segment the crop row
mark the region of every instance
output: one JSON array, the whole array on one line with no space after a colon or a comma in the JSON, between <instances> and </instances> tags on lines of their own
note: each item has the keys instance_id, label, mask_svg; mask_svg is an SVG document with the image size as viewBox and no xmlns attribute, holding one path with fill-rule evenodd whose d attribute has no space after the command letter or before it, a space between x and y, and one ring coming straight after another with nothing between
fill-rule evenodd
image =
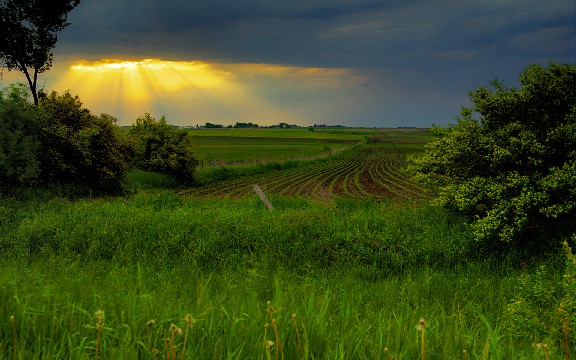
<instances>
[{"instance_id":1,"label":"crop row","mask_svg":"<svg viewBox=\"0 0 576 360\"><path fill-rule=\"evenodd\" d=\"M190 194L199 196L203 195L239 197L251 192L253 185L258 184L266 193L288 195L292 195L323 199L335 196L351 198L374 198L378 199L393 198L397 199L416 198L426 196L426 191L423 187L411 180L403 170L408 155L415 150L382 144L365 144L321 162L314 162L309 165L252 177L246 177L210 185L192 190Z\"/></svg>"}]
</instances>

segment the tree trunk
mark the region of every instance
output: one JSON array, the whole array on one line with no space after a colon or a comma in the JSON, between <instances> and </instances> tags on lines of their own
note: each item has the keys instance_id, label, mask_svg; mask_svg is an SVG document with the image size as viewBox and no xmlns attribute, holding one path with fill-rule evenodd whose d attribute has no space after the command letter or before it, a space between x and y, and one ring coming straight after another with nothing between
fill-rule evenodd
<instances>
[{"instance_id":1,"label":"tree trunk","mask_svg":"<svg viewBox=\"0 0 576 360\"><path fill-rule=\"evenodd\" d=\"M37 89L37 71L35 68L34 75L34 79L32 79L29 73L27 68L21 64L21 68L26 77L34 100L34 104L37 106L39 102L38 98Z\"/></svg>"}]
</instances>

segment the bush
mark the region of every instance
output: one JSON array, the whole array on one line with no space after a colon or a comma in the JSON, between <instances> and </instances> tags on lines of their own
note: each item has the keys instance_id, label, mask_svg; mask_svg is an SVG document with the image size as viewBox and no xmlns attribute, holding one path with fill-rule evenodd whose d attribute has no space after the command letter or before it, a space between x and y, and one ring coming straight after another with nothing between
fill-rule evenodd
<instances>
[{"instance_id":1,"label":"bush","mask_svg":"<svg viewBox=\"0 0 576 360\"><path fill-rule=\"evenodd\" d=\"M513 297L507 307L504 316L505 327L510 335L516 336L539 342L545 342L560 347L564 346L563 342L567 333L576 328L576 259L569 244L565 240L563 247L565 255L564 264L564 269L561 279L552 276L544 266L540 266L534 274L524 274L520 276ZM576 241L576 234L572 238L572 242Z\"/></svg>"},{"instance_id":2,"label":"bush","mask_svg":"<svg viewBox=\"0 0 576 360\"><path fill-rule=\"evenodd\" d=\"M54 92L50 94L41 94L39 109L44 122L39 155L41 164L40 180L47 183L86 185L92 188L107 190L118 188L126 172L126 166L122 151L122 142L118 134L118 129L115 124L116 119L109 115L103 114L99 117L91 115L88 109L83 108L78 96L74 97L67 91L62 96Z\"/></svg>"},{"instance_id":3,"label":"bush","mask_svg":"<svg viewBox=\"0 0 576 360\"><path fill-rule=\"evenodd\" d=\"M520 75L521 89L511 89L496 81L491 83L492 89L482 87L469 93L474 106L463 109L457 124L445 128L437 127L431 129L436 138L428 145L424 156L414 162L421 180L439 186L438 203L471 216L474 233L478 240L498 240L509 242L525 239L532 239L536 235L543 234L542 238L553 239L556 232L574 232L576 211L576 65L562 65L550 64L548 68L530 66Z\"/></svg>"},{"instance_id":4,"label":"bush","mask_svg":"<svg viewBox=\"0 0 576 360\"><path fill-rule=\"evenodd\" d=\"M190 183L193 181L195 168L199 163L192 149L192 139L188 131L181 129L177 129L167 124L164 117L157 120L148 113L143 116L138 118L130 130L129 135L132 138L136 145L135 153L132 162L133 167L146 171L159 172L170 175L182 183Z\"/></svg>"},{"instance_id":5,"label":"bush","mask_svg":"<svg viewBox=\"0 0 576 360\"><path fill-rule=\"evenodd\" d=\"M40 125L37 114L32 106L28 105L25 87L21 86L11 86L7 92L0 92L0 187L4 189L13 186L20 186L29 184L35 181L40 171L40 163L37 156L37 152L40 146Z\"/></svg>"}]
</instances>

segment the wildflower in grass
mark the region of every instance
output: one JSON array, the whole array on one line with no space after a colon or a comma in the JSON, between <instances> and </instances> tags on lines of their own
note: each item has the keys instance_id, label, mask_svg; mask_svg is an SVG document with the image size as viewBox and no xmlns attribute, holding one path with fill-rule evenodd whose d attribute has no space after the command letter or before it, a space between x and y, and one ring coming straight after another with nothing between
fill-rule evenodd
<instances>
[{"instance_id":1,"label":"wildflower in grass","mask_svg":"<svg viewBox=\"0 0 576 360\"><path fill-rule=\"evenodd\" d=\"M151 343L150 338L149 328L155 324L155 322L154 320L150 320L145 324L146 332L147 343L149 348L152 353L154 352L154 350Z\"/></svg>"},{"instance_id":2,"label":"wildflower in grass","mask_svg":"<svg viewBox=\"0 0 576 360\"><path fill-rule=\"evenodd\" d=\"M550 359L549 358L549 348L548 344L542 343L538 343L534 345L533 346L538 350L544 350L545 352L546 360Z\"/></svg>"},{"instance_id":3,"label":"wildflower in grass","mask_svg":"<svg viewBox=\"0 0 576 360\"><path fill-rule=\"evenodd\" d=\"M182 359L184 359L185 354L186 350L186 346L188 337L189 330L192 326L193 322L193 319L191 315L186 315L185 319L186 321L186 326L187 324L186 330L183 347L182 352Z\"/></svg>"},{"instance_id":4,"label":"wildflower in grass","mask_svg":"<svg viewBox=\"0 0 576 360\"><path fill-rule=\"evenodd\" d=\"M97 333L97 339L95 353L95 358L98 359L99 352L99 348L101 345L101 331L103 327L104 315L104 311L102 310L97 310L95 313L95 317L97 321L96 327Z\"/></svg>"},{"instance_id":5,"label":"wildflower in grass","mask_svg":"<svg viewBox=\"0 0 576 360\"><path fill-rule=\"evenodd\" d=\"M419 320L419 324L416 327L417 330L422 332L421 343L421 348L422 360L426 359L425 358L425 320L426 319L422 318Z\"/></svg>"},{"instance_id":6,"label":"wildflower in grass","mask_svg":"<svg viewBox=\"0 0 576 360\"><path fill-rule=\"evenodd\" d=\"M169 347L172 352L173 357L175 358L176 356L176 346L174 345L175 341L175 336L177 335L181 335L182 333L182 329L178 327L174 324L171 324L170 328L171 336L169 344Z\"/></svg>"},{"instance_id":7,"label":"wildflower in grass","mask_svg":"<svg viewBox=\"0 0 576 360\"><path fill-rule=\"evenodd\" d=\"M183 331L182 329L173 324L171 324L171 331L172 333L177 335L181 335Z\"/></svg>"},{"instance_id":8,"label":"wildflower in grass","mask_svg":"<svg viewBox=\"0 0 576 360\"><path fill-rule=\"evenodd\" d=\"M305 355L304 356L304 351L302 345L300 335L297 324L296 314L292 314L292 318L294 323L295 330L297 337L299 347L300 355L301 353L301 358L304 359Z\"/></svg>"}]
</instances>

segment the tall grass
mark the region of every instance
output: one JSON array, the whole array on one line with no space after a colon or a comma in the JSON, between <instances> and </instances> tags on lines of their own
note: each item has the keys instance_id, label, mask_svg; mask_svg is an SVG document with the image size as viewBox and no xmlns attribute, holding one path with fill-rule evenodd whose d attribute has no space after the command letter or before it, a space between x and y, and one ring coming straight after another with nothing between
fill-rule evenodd
<instances>
[{"instance_id":1,"label":"tall grass","mask_svg":"<svg viewBox=\"0 0 576 360\"><path fill-rule=\"evenodd\" d=\"M182 198L167 190L151 194L140 193L126 198L71 201L62 199L21 202L1 198L0 237L0 305L0 358L10 358L16 348L20 359L60 358L73 359L95 358L97 351L100 359L157 359L175 356L189 358L248 359L275 358L280 343L286 359L299 359L301 354L292 316L296 313L305 359L415 359L422 354L421 334L416 329L420 318L426 318L425 359L460 359L465 351L472 358L483 358L486 351L491 358L541 358L543 354L530 346L537 339L506 336L502 320L520 271L513 255L500 257L477 254L464 224L441 210L423 205L405 206L366 201L336 200L333 207L297 198L270 197L276 209L268 212L256 197L233 201ZM270 326L267 336L274 344L268 349L263 344L266 323L272 326L266 303L270 300L278 333L278 342ZM16 342L8 319L14 315ZM172 325L189 333L179 335Z\"/></svg>"}]
</instances>

